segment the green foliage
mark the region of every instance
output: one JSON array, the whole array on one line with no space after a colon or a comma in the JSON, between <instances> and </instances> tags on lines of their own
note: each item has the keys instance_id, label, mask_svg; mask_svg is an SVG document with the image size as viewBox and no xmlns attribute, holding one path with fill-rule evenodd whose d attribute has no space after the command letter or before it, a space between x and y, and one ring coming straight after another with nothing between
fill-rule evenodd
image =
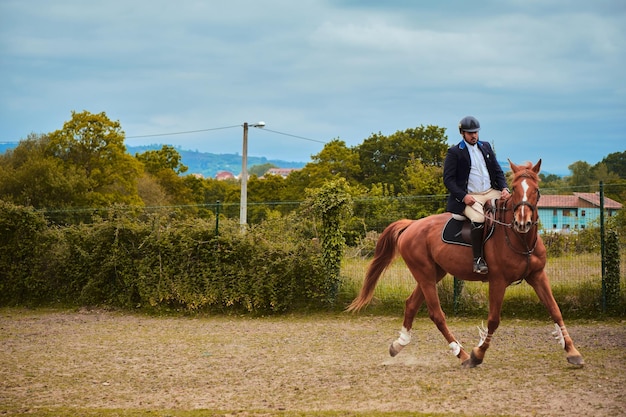
<instances>
[{"instance_id":1,"label":"green foliage","mask_svg":"<svg viewBox=\"0 0 626 417\"><path fill-rule=\"evenodd\" d=\"M279 168L279 167L272 163L262 163L264 164L255 165L249 168L248 171L249 175L252 176L262 177L269 169L274 168Z\"/></svg>"},{"instance_id":2,"label":"green foliage","mask_svg":"<svg viewBox=\"0 0 626 417\"><path fill-rule=\"evenodd\" d=\"M599 228L592 227L572 233L568 234L552 232L547 232L541 235L547 250L548 257L559 257L566 253L572 253L576 254L587 253L599 253L600 249L600 233Z\"/></svg>"},{"instance_id":3,"label":"green foliage","mask_svg":"<svg viewBox=\"0 0 626 417\"><path fill-rule=\"evenodd\" d=\"M72 119L64 124L63 128L49 134L49 141L46 146L46 156L61 160L64 168L71 170L77 170L87 181L88 185L82 196L82 201L77 201L78 205L90 207L100 207L115 203L140 204L136 187L136 182L141 170L139 162L127 153L124 143L124 135L119 122L109 120L105 113L93 114L85 111L81 113L72 112Z\"/></svg>"},{"instance_id":4,"label":"green foliage","mask_svg":"<svg viewBox=\"0 0 626 417\"><path fill-rule=\"evenodd\" d=\"M321 228L320 232L323 251L323 262L326 268L330 283L330 300L334 299L337 293L339 284L339 277L345 244L345 238L343 232L343 226L352 213L352 201L349 191L349 185L345 179L328 182L320 188L309 192L307 205L321 221Z\"/></svg>"},{"instance_id":5,"label":"green foliage","mask_svg":"<svg viewBox=\"0 0 626 417\"><path fill-rule=\"evenodd\" d=\"M44 217L30 208L23 208L0 200L0 305L17 305L24 304L29 305L51 296L51 290L47 284L45 275L41 275L41 269L45 266L48 255L45 250L50 246L52 241L50 233L46 233L46 223Z\"/></svg>"},{"instance_id":6,"label":"green foliage","mask_svg":"<svg viewBox=\"0 0 626 417\"><path fill-rule=\"evenodd\" d=\"M601 163L605 164L609 172L616 174L620 179L626 179L626 150L621 152L615 152L610 154L603 158Z\"/></svg>"},{"instance_id":7,"label":"green foliage","mask_svg":"<svg viewBox=\"0 0 626 417\"><path fill-rule=\"evenodd\" d=\"M357 147L361 172L358 178L361 184L367 186L378 183L391 184L398 193L402 188L402 180L405 169L411 160L415 159L428 166L442 166L448 146L445 129L434 126L421 127L413 129L408 129L403 132L399 131L387 137L381 134L373 134Z\"/></svg>"},{"instance_id":8,"label":"green foliage","mask_svg":"<svg viewBox=\"0 0 626 417\"><path fill-rule=\"evenodd\" d=\"M31 135L13 150L0 158L0 198L19 204L32 205L37 208L57 209L71 207L101 207L116 203L141 204L137 191L137 179L141 170L141 165L136 159L126 153L126 149L123 143L124 137L120 124L109 120L104 113L96 114L72 112L72 119L64 124L63 129L41 136Z\"/></svg>"},{"instance_id":9,"label":"green foliage","mask_svg":"<svg viewBox=\"0 0 626 417\"><path fill-rule=\"evenodd\" d=\"M188 167L182 164L181 156L176 150L175 148L169 145L163 145L160 150L149 150L142 153L138 153L134 156L144 165L145 170L151 174L156 175L163 170L169 170L174 172L177 174L181 174L187 171Z\"/></svg>"},{"instance_id":10,"label":"green foliage","mask_svg":"<svg viewBox=\"0 0 626 417\"><path fill-rule=\"evenodd\" d=\"M31 205L36 208L62 208L80 205L84 202L84 196L89 188L88 180L76 166L66 166L62 160L46 154L50 140L46 135L31 135L26 139L21 141L17 147L0 156L0 199L23 205Z\"/></svg>"},{"instance_id":11,"label":"green foliage","mask_svg":"<svg viewBox=\"0 0 626 417\"><path fill-rule=\"evenodd\" d=\"M615 231L607 231L605 250L606 250L605 277L605 289L606 303L609 308L615 308L619 305L620 297L620 263L619 244L617 234Z\"/></svg>"},{"instance_id":12,"label":"green foliage","mask_svg":"<svg viewBox=\"0 0 626 417\"><path fill-rule=\"evenodd\" d=\"M215 219L180 218L173 212L148 214L121 207L109 211L106 217L93 219L87 223L60 228L48 227L42 215L30 209L3 203L0 207L0 227L2 242L0 257L0 305L63 303L73 305L103 305L127 308L172 308L188 311L208 310L265 313L281 312L299 308L320 308L326 306L337 279L328 275L319 245L311 244L309 224L294 215L286 217L274 215L261 224L250 227L247 233L241 234L238 222L223 220L219 236L215 235Z\"/></svg>"},{"instance_id":13,"label":"green foliage","mask_svg":"<svg viewBox=\"0 0 626 417\"><path fill-rule=\"evenodd\" d=\"M167 204L180 205L191 204L195 202L192 194L192 190L180 175L189 169L182 164L180 155L172 146L164 145L160 150L149 150L140 154L136 154L136 158L143 166L146 174L138 184L139 194L146 205L150 206L153 201L160 202ZM150 180L157 184L156 189Z\"/></svg>"}]
</instances>

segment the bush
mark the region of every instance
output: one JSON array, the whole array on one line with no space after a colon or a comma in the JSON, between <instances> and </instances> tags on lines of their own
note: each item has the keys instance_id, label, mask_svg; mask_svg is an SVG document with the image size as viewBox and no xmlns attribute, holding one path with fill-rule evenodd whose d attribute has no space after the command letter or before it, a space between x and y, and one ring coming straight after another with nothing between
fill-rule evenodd
<instances>
[{"instance_id":1,"label":"bush","mask_svg":"<svg viewBox=\"0 0 626 417\"><path fill-rule=\"evenodd\" d=\"M614 231L608 231L606 238L606 249L605 282L605 286L604 286L606 305L609 309L617 309L620 301L620 264L619 245L617 233Z\"/></svg>"},{"instance_id":2,"label":"bush","mask_svg":"<svg viewBox=\"0 0 626 417\"><path fill-rule=\"evenodd\" d=\"M20 207L0 200L0 304L7 305L30 304L42 299L50 297L50 289L47 285L45 275L40 273L40 266L46 264L45 253L50 241L46 236L46 223L44 217L33 209Z\"/></svg>"},{"instance_id":3,"label":"bush","mask_svg":"<svg viewBox=\"0 0 626 417\"><path fill-rule=\"evenodd\" d=\"M61 302L72 305L104 305L125 308L173 308L186 311L215 310L222 311L233 310L259 313L287 311L296 308L321 308L327 305L336 281L326 273L320 246L310 239L311 233L295 215L283 218L274 216L242 233L238 223L228 220L223 221L217 237L213 220L178 218L174 213L138 215L122 208L110 211L106 218L94 218L90 223L65 227L48 227L41 215L32 210L4 204L0 208L0 230L2 237L0 260L1 294L0 305L40 304Z\"/></svg>"}]
</instances>

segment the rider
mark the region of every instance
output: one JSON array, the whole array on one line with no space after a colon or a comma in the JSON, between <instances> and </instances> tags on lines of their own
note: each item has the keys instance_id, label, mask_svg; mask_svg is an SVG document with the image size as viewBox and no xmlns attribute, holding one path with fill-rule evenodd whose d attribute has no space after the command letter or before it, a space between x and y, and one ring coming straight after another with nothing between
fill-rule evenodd
<instances>
[{"instance_id":1,"label":"rider","mask_svg":"<svg viewBox=\"0 0 626 417\"><path fill-rule=\"evenodd\" d=\"M463 138L461 142L449 148L444 164L443 179L445 185L450 193L447 204L446 210L452 213L453 217L459 220L470 219L472 227L471 232L471 239L473 254L473 273L488 274L488 267L484 258L483 249L484 216L483 205L486 201L502 197L507 199L510 195L503 171L490 144L479 140L480 122L472 116L465 116L459 123L459 131Z\"/></svg>"}]
</instances>

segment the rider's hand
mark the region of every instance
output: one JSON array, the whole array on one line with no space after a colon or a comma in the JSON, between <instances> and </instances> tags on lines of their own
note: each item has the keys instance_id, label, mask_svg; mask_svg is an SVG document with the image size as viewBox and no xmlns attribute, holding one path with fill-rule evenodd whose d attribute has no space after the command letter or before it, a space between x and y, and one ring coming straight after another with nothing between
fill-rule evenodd
<instances>
[{"instance_id":1,"label":"rider's hand","mask_svg":"<svg viewBox=\"0 0 626 417\"><path fill-rule=\"evenodd\" d=\"M476 201L472 195L468 194L463 198L463 202L467 205L470 206L477 202Z\"/></svg>"},{"instance_id":2,"label":"rider's hand","mask_svg":"<svg viewBox=\"0 0 626 417\"><path fill-rule=\"evenodd\" d=\"M502 195L501 195L503 199L506 199L510 197L511 196L510 192L508 188L506 188L502 190Z\"/></svg>"}]
</instances>

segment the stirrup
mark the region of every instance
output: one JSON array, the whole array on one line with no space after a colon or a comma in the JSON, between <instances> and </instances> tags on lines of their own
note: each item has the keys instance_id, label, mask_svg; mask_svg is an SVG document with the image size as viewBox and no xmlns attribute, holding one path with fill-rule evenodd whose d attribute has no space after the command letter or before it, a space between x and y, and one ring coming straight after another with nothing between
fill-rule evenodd
<instances>
[{"instance_id":1,"label":"stirrup","mask_svg":"<svg viewBox=\"0 0 626 417\"><path fill-rule=\"evenodd\" d=\"M485 261L482 257L479 257L474 259L473 268L473 272L480 274L487 274L488 272L488 267Z\"/></svg>"}]
</instances>

